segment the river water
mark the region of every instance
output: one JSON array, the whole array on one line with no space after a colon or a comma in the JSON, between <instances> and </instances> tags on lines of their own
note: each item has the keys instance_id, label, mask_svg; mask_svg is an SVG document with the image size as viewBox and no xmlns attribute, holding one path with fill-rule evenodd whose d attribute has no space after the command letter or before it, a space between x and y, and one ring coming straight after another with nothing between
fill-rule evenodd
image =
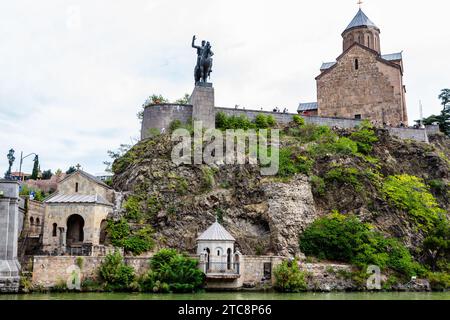
<instances>
[{"instance_id":1,"label":"river water","mask_svg":"<svg viewBox=\"0 0 450 320\"><path fill-rule=\"evenodd\" d=\"M419 293L407 292L400 293L396 292L366 293L309 293L287 294L271 292L267 293L259 292L205 292L194 294L161 294L129 293L52 293L44 294L40 293L26 294L0 295L0 300L450 300L450 292Z\"/></svg>"}]
</instances>

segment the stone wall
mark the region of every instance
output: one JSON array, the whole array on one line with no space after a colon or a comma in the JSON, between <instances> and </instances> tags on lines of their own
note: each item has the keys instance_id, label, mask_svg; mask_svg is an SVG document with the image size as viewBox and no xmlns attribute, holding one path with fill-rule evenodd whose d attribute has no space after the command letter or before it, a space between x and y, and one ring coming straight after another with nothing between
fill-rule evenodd
<instances>
[{"instance_id":1,"label":"stone wall","mask_svg":"<svg viewBox=\"0 0 450 320\"><path fill-rule=\"evenodd\" d=\"M74 195L78 194L85 195L93 195L98 194L111 203L113 203L114 193L112 189L105 186L101 184L95 182L91 179L89 179L80 172L76 172L66 179L59 183L57 189L58 193L68 195ZM78 185L78 191L75 190Z\"/></svg>"},{"instance_id":2,"label":"stone wall","mask_svg":"<svg viewBox=\"0 0 450 320\"><path fill-rule=\"evenodd\" d=\"M38 286L46 288L52 287L63 282L65 283L71 272L67 272L68 268L77 264L78 257L73 256L35 256L33 262L33 268L32 283L34 286ZM105 257L79 257L82 261L81 276L81 281L88 279L98 279L98 270ZM143 274L148 268L149 257L125 257L125 263L131 266L136 270L137 274Z\"/></svg>"},{"instance_id":3,"label":"stone wall","mask_svg":"<svg viewBox=\"0 0 450 320\"><path fill-rule=\"evenodd\" d=\"M159 105L150 105L145 108L142 122L141 131L141 139L145 139L151 137L151 129L155 129L159 131L164 130L169 131L170 123L175 120L179 120L184 123L186 123L192 119L193 107L192 105L170 104L161 104Z\"/></svg>"},{"instance_id":4,"label":"stone wall","mask_svg":"<svg viewBox=\"0 0 450 320\"><path fill-rule=\"evenodd\" d=\"M39 237L42 232L43 224L44 224L45 208L43 203L38 201L30 200L26 200L28 201L27 206L27 210L25 219L24 224L24 230L26 234L30 237Z\"/></svg>"},{"instance_id":5,"label":"stone wall","mask_svg":"<svg viewBox=\"0 0 450 320\"><path fill-rule=\"evenodd\" d=\"M19 288L19 284L20 278L19 274L21 267L17 258L19 230L19 183L12 181L0 180L0 293L17 292Z\"/></svg>"},{"instance_id":6,"label":"stone wall","mask_svg":"<svg viewBox=\"0 0 450 320\"><path fill-rule=\"evenodd\" d=\"M358 285L354 283L351 278L351 275L355 270L353 266L345 264L321 263L304 263L300 262L299 266L301 270L307 272L306 278L308 290L313 291L327 292L332 291L349 291L358 289Z\"/></svg>"},{"instance_id":7,"label":"stone wall","mask_svg":"<svg viewBox=\"0 0 450 320\"><path fill-rule=\"evenodd\" d=\"M183 122L191 121L192 115L192 106L164 105L164 108L168 109L159 115L157 109L163 106L152 106L146 107L147 113L144 113L144 118L142 126L141 135L144 139L150 137L149 128L155 128L159 130L169 127L171 121L177 119ZM282 124L286 124L290 122L295 114L287 113L277 113L265 111L236 109L215 107L215 114L222 112L229 116L246 116L251 120L255 119L258 114L270 115L274 117L277 122ZM354 128L362 123L362 120L334 117L310 116L303 116L306 123L349 129ZM404 128L389 128L388 129L392 135L402 139L410 139L422 142L428 142L427 135L423 129ZM427 128L428 134L434 134L438 132L437 126L431 126ZM181 108L177 111L177 106ZM182 107L190 107L188 109ZM152 117L151 119L147 117Z\"/></svg>"}]
</instances>

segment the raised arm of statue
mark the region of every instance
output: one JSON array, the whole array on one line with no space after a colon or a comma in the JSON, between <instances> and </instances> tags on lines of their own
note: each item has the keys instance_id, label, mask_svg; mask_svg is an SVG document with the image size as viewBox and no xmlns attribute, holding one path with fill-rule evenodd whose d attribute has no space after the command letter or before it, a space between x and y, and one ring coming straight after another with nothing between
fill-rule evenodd
<instances>
[{"instance_id":1,"label":"raised arm of statue","mask_svg":"<svg viewBox=\"0 0 450 320\"><path fill-rule=\"evenodd\" d=\"M196 36L194 35L192 39L192 47L198 49L202 48L200 46L196 46L195 44Z\"/></svg>"}]
</instances>

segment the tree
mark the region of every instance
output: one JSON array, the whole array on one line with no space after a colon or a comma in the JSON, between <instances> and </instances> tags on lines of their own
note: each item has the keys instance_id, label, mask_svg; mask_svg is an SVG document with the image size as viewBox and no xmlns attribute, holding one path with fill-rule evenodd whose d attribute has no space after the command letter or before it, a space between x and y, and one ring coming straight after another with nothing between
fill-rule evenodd
<instances>
[{"instance_id":1,"label":"tree","mask_svg":"<svg viewBox=\"0 0 450 320\"><path fill-rule=\"evenodd\" d=\"M175 101L176 104L189 104L190 96L187 92L183 97Z\"/></svg>"},{"instance_id":2,"label":"tree","mask_svg":"<svg viewBox=\"0 0 450 320\"><path fill-rule=\"evenodd\" d=\"M37 155L36 155L34 159L34 164L32 174L30 178L34 180L37 180L39 175L39 159Z\"/></svg>"},{"instance_id":3,"label":"tree","mask_svg":"<svg viewBox=\"0 0 450 320\"><path fill-rule=\"evenodd\" d=\"M441 100L441 104L444 106L448 105L450 102L450 89L442 89L440 95L437 97Z\"/></svg>"},{"instance_id":4,"label":"tree","mask_svg":"<svg viewBox=\"0 0 450 320\"><path fill-rule=\"evenodd\" d=\"M442 89L440 94L438 97L441 101L442 107L443 105L443 109L441 112L440 119L439 124L440 122L440 130L447 135L450 136L450 89Z\"/></svg>"},{"instance_id":5,"label":"tree","mask_svg":"<svg viewBox=\"0 0 450 320\"><path fill-rule=\"evenodd\" d=\"M108 150L107 153L109 157L110 157L112 161L105 161L102 163L108 167L104 170L107 172L112 172L112 165L114 161L120 158L124 155L131 149L132 145L128 144L121 144L118 149L114 151L112 150Z\"/></svg>"},{"instance_id":6,"label":"tree","mask_svg":"<svg viewBox=\"0 0 450 320\"><path fill-rule=\"evenodd\" d=\"M153 104L158 104L169 103L169 100L160 95L152 94L154 95L149 96L146 100L142 106L142 110L137 113L137 118L142 121L144 112L146 106Z\"/></svg>"},{"instance_id":7,"label":"tree","mask_svg":"<svg viewBox=\"0 0 450 320\"><path fill-rule=\"evenodd\" d=\"M68 173L68 175L73 173L77 171L75 167L71 166L66 172L67 175Z\"/></svg>"},{"instance_id":8,"label":"tree","mask_svg":"<svg viewBox=\"0 0 450 320\"><path fill-rule=\"evenodd\" d=\"M46 170L42 172L42 179L45 180L50 180L53 175L52 171L49 169L50 170Z\"/></svg>"}]
</instances>

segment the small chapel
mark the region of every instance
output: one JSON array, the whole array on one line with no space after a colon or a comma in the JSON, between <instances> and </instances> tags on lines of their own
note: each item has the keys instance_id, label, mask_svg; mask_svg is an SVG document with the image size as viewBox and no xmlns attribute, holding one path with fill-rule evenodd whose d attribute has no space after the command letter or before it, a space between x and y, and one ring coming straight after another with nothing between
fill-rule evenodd
<instances>
[{"instance_id":1,"label":"small chapel","mask_svg":"<svg viewBox=\"0 0 450 320\"><path fill-rule=\"evenodd\" d=\"M323 63L320 69L320 74L316 77L317 87L317 102L311 103L301 103L298 110L300 114L308 116L332 117L352 119L367 119L377 125L400 126L407 125L408 120L405 97L406 90L403 81L403 61L402 52L389 54L382 54L380 36L381 30L360 8L356 15L341 35L343 40L343 52L335 61Z\"/></svg>"},{"instance_id":2,"label":"small chapel","mask_svg":"<svg viewBox=\"0 0 450 320\"><path fill-rule=\"evenodd\" d=\"M114 193L113 189L95 177L88 173L81 170L77 170L58 183L57 191L44 201L45 213L43 229L43 251L47 253L60 255L64 254L75 255L95 255L95 251L102 251L106 236L106 221L107 217L113 210Z\"/></svg>"}]
</instances>

